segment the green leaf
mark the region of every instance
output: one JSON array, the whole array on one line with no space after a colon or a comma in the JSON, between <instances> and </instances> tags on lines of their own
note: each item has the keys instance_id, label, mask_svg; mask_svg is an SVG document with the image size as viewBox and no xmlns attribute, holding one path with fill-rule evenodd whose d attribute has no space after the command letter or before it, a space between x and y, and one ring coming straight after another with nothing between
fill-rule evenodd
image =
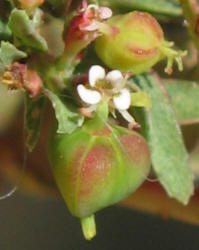
<instances>
[{"instance_id":1,"label":"green leaf","mask_svg":"<svg viewBox=\"0 0 199 250\"><path fill-rule=\"evenodd\" d=\"M40 131L42 122L43 113L45 101L45 97L39 97L35 99L31 98L26 94L25 105L26 109L25 110L25 125L27 134L26 139L26 144L30 152L33 150L38 140L40 135Z\"/></svg>"},{"instance_id":2,"label":"green leaf","mask_svg":"<svg viewBox=\"0 0 199 250\"><path fill-rule=\"evenodd\" d=\"M45 40L38 32L35 26L39 25L38 24L32 20L30 20L26 12L23 10L14 9L11 13L9 19L8 25L11 30L16 37L21 43L22 44L30 48L36 49L44 52L48 50L48 46Z\"/></svg>"},{"instance_id":3,"label":"green leaf","mask_svg":"<svg viewBox=\"0 0 199 250\"><path fill-rule=\"evenodd\" d=\"M164 83L168 92L172 104L176 112L177 118L180 124L188 124L199 123L199 85L196 84L198 83L180 80L165 80Z\"/></svg>"},{"instance_id":4,"label":"green leaf","mask_svg":"<svg viewBox=\"0 0 199 250\"><path fill-rule=\"evenodd\" d=\"M149 74L135 77L134 79L140 88L151 96L152 107L148 110L140 110L137 113L140 117L141 122L144 135L148 141L151 153L153 168L161 184L162 184L169 196L175 198L184 204L187 204L193 192L193 178L192 173L187 161L188 157L183 141L180 129L178 125L176 117L168 98L166 90L156 75Z\"/></svg>"},{"instance_id":5,"label":"green leaf","mask_svg":"<svg viewBox=\"0 0 199 250\"><path fill-rule=\"evenodd\" d=\"M27 54L19 50L13 45L11 43L2 41L1 43L0 52L0 60L3 64L4 67L6 67L8 66L15 61L26 57L27 55Z\"/></svg>"},{"instance_id":6,"label":"green leaf","mask_svg":"<svg viewBox=\"0 0 199 250\"><path fill-rule=\"evenodd\" d=\"M155 13L160 14L171 16L180 16L182 15L182 11L177 1L171 0L158 0L158 2L155 0L110 0L109 2L110 6L114 6L119 8L123 8L129 11L134 10L141 10ZM106 4L107 1L105 0L100 0L102 4Z\"/></svg>"},{"instance_id":7,"label":"green leaf","mask_svg":"<svg viewBox=\"0 0 199 250\"><path fill-rule=\"evenodd\" d=\"M140 92L132 92L131 95L131 106L144 107L149 108L151 107L151 103L150 96L146 93L142 91L138 91Z\"/></svg>"},{"instance_id":8,"label":"green leaf","mask_svg":"<svg viewBox=\"0 0 199 250\"><path fill-rule=\"evenodd\" d=\"M84 121L84 117L76 112L72 110L72 108L62 102L60 98L55 94L49 90L45 89L44 92L44 93L50 100L55 111L55 115L58 122L58 126L57 133L67 133L69 134L73 132L74 130L82 125Z\"/></svg>"}]
</instances>

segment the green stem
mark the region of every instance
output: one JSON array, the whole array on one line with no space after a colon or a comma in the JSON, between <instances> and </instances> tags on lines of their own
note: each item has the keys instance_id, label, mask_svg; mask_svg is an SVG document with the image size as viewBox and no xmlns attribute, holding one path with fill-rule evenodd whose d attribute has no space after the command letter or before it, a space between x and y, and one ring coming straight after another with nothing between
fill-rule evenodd
<instances>
[{"instance_id":1,"label":"green stem","mask_svg":"<svg viewBox=\"0 0 199 250\"><path fill-rule=\"evenodd\" d=\"M82 47L82 42L75 42L69 46L66 47L62 56L58 61L58 67L60 68L64 68L73 67L71 66L75 65L75 59L82 50L82 49L86 47L86 44L85 46L83 45Z\"/></svg>"},{"instance_id":2,"label":"green stem","mask_svg":"<svg viewBox=\"0 0 199 250\"><path fill-rule=\"evenodd\" d=\"M197 0L180 0L180 4L181 4L184 16L188 24L188 28L191 36L198 51L199 51L199 6L197 2Z\"/></svg>"},{"instance_id":3,"label":"green stem","mask_svg":"<svg viewBox=\"0 0 199 250\"><path fill-rule=\"evenodd\" d=\"M96 129L94 130L99 130L103 128L107 122L109 111L108 105L108 101L106 100L102 100L98 105L96 112L93 118L88 121L87 124L87 128L92 129L90 130Z\"/></svg>"},{"instance_id":4,"label":"green stem","mask_svg":"<svg viewBox=\"0 0 199 250\"><path fill-rule=\"evenodd\" d=\"M90 240L96 235L96 228L94 215L90 215L92 216L82 218L81 221L81 223L83 234L85 238L85 239Z\"/></svg>"}]
</instances>

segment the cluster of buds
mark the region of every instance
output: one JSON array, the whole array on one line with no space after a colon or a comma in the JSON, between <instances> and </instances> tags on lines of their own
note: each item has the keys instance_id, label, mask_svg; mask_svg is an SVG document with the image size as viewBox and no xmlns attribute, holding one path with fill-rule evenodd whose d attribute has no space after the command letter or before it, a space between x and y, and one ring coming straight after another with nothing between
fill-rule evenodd
<instances>
[{"instance_id":1,"label":"cluster of buds","mask_svg":"<svg viewBox=\"0 0 199 250\"><path fill-rule=\"evenodd\" d=\"M7 86L8 86L8 88L13 90L24 89L29 93L32 98L33 98L39 95L43 86L43 85L42 81L40 77L36 72L37 71L29 70L25 64L21 64L16 62L12 64L8 67L8 68L4 73L2 79L2 83Z\"/></svg>"}]
</instances>

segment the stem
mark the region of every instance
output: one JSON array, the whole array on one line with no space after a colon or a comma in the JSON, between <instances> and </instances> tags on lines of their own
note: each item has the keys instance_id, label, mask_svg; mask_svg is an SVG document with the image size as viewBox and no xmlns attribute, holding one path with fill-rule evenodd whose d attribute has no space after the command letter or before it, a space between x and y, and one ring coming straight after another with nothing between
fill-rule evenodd
<instances>
[{"instance_id":1,"label":"stem","mask_svg":"<svg viewBox=\"0 0 199 250\"><path fill-rule=\"evenodd\" d=\"M181 4L183 10L184 16L188 24L188 28L191 36L198 51L199 51L199 6L197 2L197 0L180 0L180 4Z\"/></svg>"},{"instance_id":2,"label":"stem","mask_svg":"<svg viewBox=\"0 0 199 250\"><path fill-rule=\"evenodd\" d=\"M97 106L97 108L95 114L92 119L90 119L87 123L87 129L96 130L101 130L107 123L107 121L109 113L108 100L102 99L100 103Z\"/></svg>"},{"instance_id":3,"label":"stem","mask_svg":"<svg viewBox=\"0 0 199 250\"><path fill-rule=\"evenodd\" d=\"M81 223L83 234L85 238L85 239L90 240L96 235L96 228L94 215L90 215L92 216L82 218L81 221Z\"/></svg>"},{"instance_id":4,"label":"stem","mask_svg":"<svg viewBox=\"0 0 199 250\"><path fill-rule=\"evenodd\" d=\"M78 55L83 49L84 48L85 48L87 44L86 45L81 42L77 43L79 42L74 42L74 44L69 45L71 46L66 46L63 54L59 61L59 65L60 65L64 68L72 66L74 63L75 65L75 59Z\"/></svg>"}]
</instances>

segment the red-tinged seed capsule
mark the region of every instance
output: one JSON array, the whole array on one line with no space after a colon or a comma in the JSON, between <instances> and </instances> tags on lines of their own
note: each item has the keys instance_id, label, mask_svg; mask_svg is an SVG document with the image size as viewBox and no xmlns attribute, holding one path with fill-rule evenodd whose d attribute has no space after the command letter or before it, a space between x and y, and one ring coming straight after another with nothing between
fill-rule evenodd
<instances>
[{"instance_id":1,"label":"red-tinged seed capsule","mask_svg":"<svg viewBox=\"0 0 199 250\"><path fill-rule=\"evenodd\" d=\"M146 142L140 134L118 126L112 126L108 125L98 126L100 124L95 123L94 119L91 119L70 135L61 135L55 134L50 144L49 156L55 178L58 186L64 198L71 213L81 219L84 235L88 240L95 236L95 227L93 214L97 211L101 209L117 202L136 190L143 182L146 178L150 170L150 159L149 150Z\"/></svg>"},{"instance_id":2,"label":"red-tinged seed capsule","mask_svg":"<svg viewBox=\"0 0 199 250\"><path fill-rule=\"evenodd\" d=\"M143 12L135 11L127 14L115 16L109 19L106 23L109 27L104 34L96 39L95 48L98 55L105 64L111 68L115 69L116 68L126 72L131 72L134 74L139 74L149 69L162 59L167 57L168 59L167 66L164 71L171 74L173 61L176 60L180 71L182 68L182 64L181 57L187 53L180 51L178 52L170 48L173 44L164 40L164 35L162 29L156 19L149 14Z\"/></svg>"}]
</instances>

